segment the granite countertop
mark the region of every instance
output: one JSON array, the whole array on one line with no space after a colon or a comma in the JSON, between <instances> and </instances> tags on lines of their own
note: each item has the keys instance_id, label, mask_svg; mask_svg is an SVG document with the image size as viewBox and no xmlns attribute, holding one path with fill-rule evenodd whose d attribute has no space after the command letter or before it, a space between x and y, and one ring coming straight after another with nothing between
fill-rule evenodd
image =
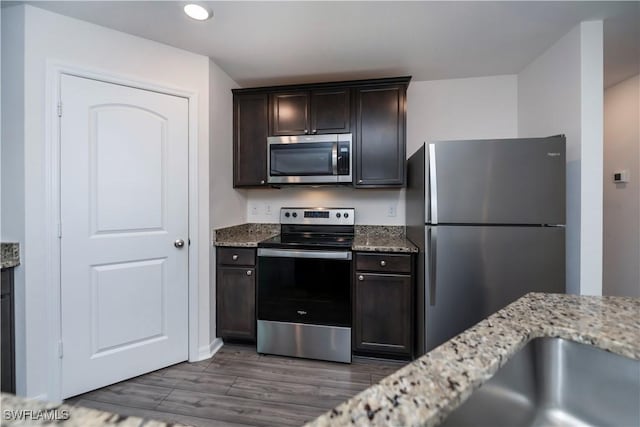
<instances>
[{"instance_id":1,"label":"granite countertop","mask_svg":"<svg viewBox=\"0 0 640 427\"><path fill-rule=\"evenodd\" d=\"M162 422L130 416L125 416L87 408L26 399L9 394L4 393L0 395L0 403L2 407L2 426L63 425L69 427L113 426L126 427L180 427L180 424Z\"/></svg>"},{"instance_id":2,"label":"granite countertop","mask_svg":"<svg viewBox=\"0 0 640 427\"><path fill-rule=\"evenodd\" d=\"M531 339L542 337L558 337L590 345L640 361L640 298L579 296L571 295L530 293L401 369L378 383L308 424L307 427L354 425L359 426L436 426L452 411L468 398L472 392L488 379Z\"/></svg>"},{"instance_id":3,"label":"granite countertop","mask_svg":"<svg viewBox=\"0 0 640 427\"><path fill-rule=\"evenodd\" d=\"M418 248L410 241L406 238L404 226L380 226L356 225L353 245L351 250L358 251L385 252L414 253L418 252Z\"/></svg>"},{"instance_id":4,"label":"granite countertop","mask_svg":"<svg viewBox=\"0 0 640 427\"><path fill-rule=\"evenodd\" d=\"M20 263L20 258L19 243L8 243L2 242L0 245L1 267L2 269L14 267L18 266Z\"/></svg>"},{"instance_id":5,"label":"granite countertop","mask_svg":"<svg viewBox=\"0 0 640 427\"><path fill-rule=\"evenodd\" d=\"M386 226L356 225L352 250L357 251L386 252L400 252L407 253L418 252L418 248L405 237L405 226ZM214 230L214 246L237 247L257 247L258 243L280 233L280 224L269 224L250 223Z\"/></svg>"},{"instance_id":6,"label":"granite countertop","mask_svg":"<svg viewBox=\"0 0 640 427\"><path fill-rule=\"evenodd\" d=\"M245 224L218 229L214 231L214 245L228 247L257 247L258 243L280 233L280 224L245 223Z\"/></svg>"}]
</instances>

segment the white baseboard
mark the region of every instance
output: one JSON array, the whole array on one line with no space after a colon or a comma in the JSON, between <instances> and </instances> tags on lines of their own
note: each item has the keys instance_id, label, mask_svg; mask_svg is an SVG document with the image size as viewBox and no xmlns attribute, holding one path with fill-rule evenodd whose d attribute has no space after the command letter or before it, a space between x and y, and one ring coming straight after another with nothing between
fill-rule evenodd
<instances>
[{"instance_id":1,"label":"white baseboard","mask_svg":"<svg viewBox=\"0 0 640 427\"><path fill-rule=\"evenodd\" d=\"M199 348L198 355L196 360L190 360L191 362L195 362L205 360L210 358L220 350L224 344L221 338L215 338L212 342L207 345L203 346Z\"/></svg>"}]
</instances>

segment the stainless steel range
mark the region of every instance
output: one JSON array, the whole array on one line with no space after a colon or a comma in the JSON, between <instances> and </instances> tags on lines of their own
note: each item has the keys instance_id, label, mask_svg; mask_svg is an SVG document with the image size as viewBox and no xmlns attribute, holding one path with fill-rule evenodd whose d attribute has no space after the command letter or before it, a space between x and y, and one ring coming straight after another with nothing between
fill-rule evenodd
<instances>
[{"instance_id":1,"label":"stainless steel range","mask_svg":"<svg viewBox=\"0 0 640 427\"><path fill-rule=\"evenodd\" d=\"M351 248L353 239L355 210L351 208L282 208L280 214L281 234L258 244L257 335L257 352L351 363Z\"/></svg>"}]
</instances>

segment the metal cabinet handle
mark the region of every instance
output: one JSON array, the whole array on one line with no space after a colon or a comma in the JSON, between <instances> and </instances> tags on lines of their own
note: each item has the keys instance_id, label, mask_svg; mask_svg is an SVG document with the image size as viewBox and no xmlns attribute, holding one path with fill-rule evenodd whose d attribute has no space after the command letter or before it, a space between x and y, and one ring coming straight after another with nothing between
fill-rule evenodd
<instances>
[{"instance_id":1,"label":"metal cabinet handle","mask_svg":"<svg viewBox=\"0 0 640 427\"><path fill-rule=\"evenodd\" d=\"M174 246L179 249L184 247L184 240L180 239L179 239L174 242Z\"/></svg>"},{"instance_id":2,"label":"metal cabinet handle","mask_svg":"<svg viewBox=\"0 0 640 427\"><path fill-rule=\"evenodd\" d=\"M312 131L313 134L316 134L317 132L316 128L315 130L314 128Z\"/></svg>"},{"instance_id":3,"label":"metal cabinet handle","mask_svg":"<svg viewBox=\"0 0 640 427\"><path fill-rule=\"evenodd\" d=\"M310 133L309 132L308 129L305 129L304 132L306 134Z\"/></svg>"},{"instance_id":4,"label":"metal cabinet handle","mask_svg":"<svg viewBox=\"0 0 640 427\"><path fill-rule=\"evenodd\" d=\"M265 184L265 180L261 180L260 182L261 184Z\"/></svg>"},{"instance_id":5,"label":"metal cabinet handle","mask_svg":"<svg viewBox=\"0 0 640 427\"><path fill-rule=\"evenodd\" d=\"M380 262L380 266L383 267L385 267L387 263L386 262L385 260L381 260Z\"/></svg>"},{"instance_id":6,"label":"metal cabinet handle","mask_svg":"<svg viewBox=\"0 0 640 427\"><path fill-rule=\"evenodd\" d=\"M251 276L252 274L252 270L247 270L246 273L247 276Z\"/></svg>"},{"instance_id":7,"label":"metal cabinet handle","mask_svg":"<svg viewBox=\"0 0 640 427\"><path fill-rule=\"evenodd\" d=\"M364 281L364 277L363 275L359 275L358 278L359 281Z\"/></svg>"},{"instance_id":8,"label":"metal cabinet handle","mask_svg":"<svg viewBox=\"0 0 640 427\"><path fill-rule=\"evenodd\" d=\"M429 227L429 271L429 293L430 305L432 306L436 305L436 286L437 274L436 270L437 266L437 227Z\"/></svg>"},{"instance_id":9,"label":"metal cabinet handle","mask_svg":"<svg viewBox=\"0 0 640 427\"><path fill-rule=\"evenodd\" d=\"M232 255L232 259L233 261L237 261L239 257L237 254L233 254L235 255Z\"/></svg>"},{"instance_id":10,"label":"metal cabinet handle","mask_svg":"<svg viewBox=\"0 0 640 427\"><path fill-rule=\"evenodd\" d=\"M357 181L359 182L357 183L361 183L364 181L361 179Z\"/></svg>"}]
</instances>

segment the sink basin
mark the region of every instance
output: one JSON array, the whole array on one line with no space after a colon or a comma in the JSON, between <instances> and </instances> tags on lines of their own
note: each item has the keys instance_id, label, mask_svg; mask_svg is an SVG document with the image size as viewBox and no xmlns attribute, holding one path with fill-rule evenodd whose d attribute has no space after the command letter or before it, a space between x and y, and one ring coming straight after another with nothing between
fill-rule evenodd
<instances>
[{"instance_id":1,"label":"sink basin","mask_svg":"<svg viewBox=\"0 0 640 427\"><path fill-rule=\"evenodd\" d=\"M489 380L480 388L472 393L468 400L452 412L442 425L447 427L462 426L543 426L548 427L593 426L640 427L640 361L621 356L587 345L556 338L539 338L533 340L517 353Z\"/></svg>"}]
</instances>

